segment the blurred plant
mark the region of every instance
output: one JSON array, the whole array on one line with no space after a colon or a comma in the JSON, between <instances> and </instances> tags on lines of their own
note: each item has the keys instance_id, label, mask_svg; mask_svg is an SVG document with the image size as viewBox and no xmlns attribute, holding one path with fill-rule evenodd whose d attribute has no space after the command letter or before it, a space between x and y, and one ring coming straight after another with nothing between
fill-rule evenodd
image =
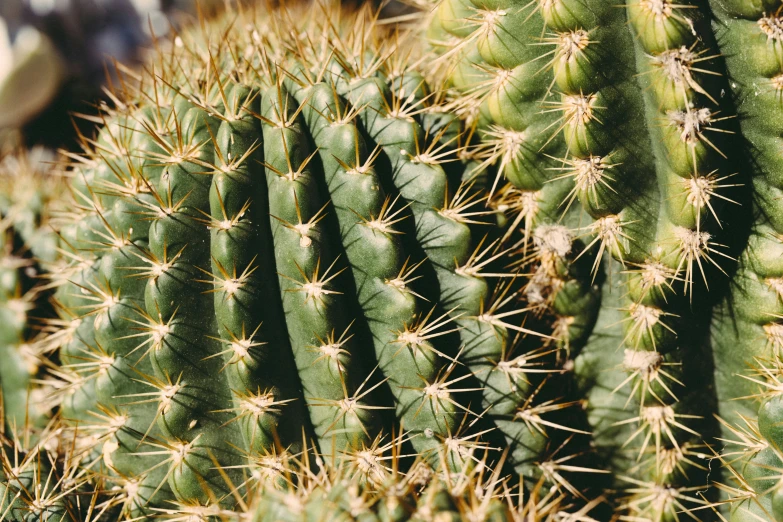
<instances>
[{"instance_id":1,"label":"blurred plant","mask_svg":"<svg viewBox=\"0 0 783 522\"><path fill-rule=\"evenodd\" d=\"M39 31L27 25L23 26L11 41L6 23L0 17L0 127L17 126L27 121L49 103L55 95L60 83L63 72L61 60L50 39Z\"/></svg>"},{"instance_id":2,"label":"blurred plant","mask_svg":"<svg viewBox=\"0 0 783 522\"><path fill-rule=\"evenodd\" d=\"M0 129L20 129L24 142L30 145L39 143L51 146L60 146L69 142L74 134L70 112L91 112L90 107L103 96L102 88L106 82L106 70L112 59L133 65L139 59L141 48L149 39L141 27L141 18L130 0L3 0L0 4Z\"/></svg>"},{"instance_id":3,"label":"blurred plant","mask_svg":"<svg viewBox=\"0 0 783 522\"><path fill-rule=\"evenodd\" d=\"M131 67L139 64L144 50L151 42L151 35L162 36L169 32L174 18L182 22L181 13L195 12L197 3L202 10L210 12L214 4L222 4L223 0L82 0L1 0L0 5L0 130L19 129L26 145L69 146L76 135L72 121L71 113L95 113L94 109L105 97L104 87L115 80L113 63L118 62ZM86 128L89 124L77 121L78 126Z\"/></svg>"}]
</instances>

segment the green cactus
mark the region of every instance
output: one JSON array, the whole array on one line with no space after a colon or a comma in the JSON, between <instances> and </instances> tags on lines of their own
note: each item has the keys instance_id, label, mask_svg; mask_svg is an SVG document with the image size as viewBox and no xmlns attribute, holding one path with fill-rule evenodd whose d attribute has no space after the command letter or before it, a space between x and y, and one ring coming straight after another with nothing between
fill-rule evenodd
<instances>
[{"instance_id":1,"label":"green cactus","mask_svg":"<svg viewBox=\"0 0 783 522\"><path fill-rule=\"evenodd\" d=\"M550 251L533 251L527 299L550 316L554 336L569 349L604 470L613 472L620 495L616 504L617 517L630 520L670 520L683 510L696 517L712 517L707 481L715 479L709 460L716 455L704 443L720 443L713 415L722 401L721 412L736 426L733 400L756 386L737 377L759 356L772 353L760 333L743 326L749 313L760 326L774 321L775 297L764 298L771 305L760 308L755 293L764 285L743 283L749 268L768 274L775 254L757 261L753 237L734 280L738 316L727 305L713 309L723 296L751 218L763 229L765 220L751 213L747 184L752 172L775 170L754 157L773 159L778 152L767 121L776 121L779 99L775 99L774 80L779 71L777 2L630 0L620 7L601 0L536 0L529 2L441 0L433 10L427 34L449 83L460 93L453 108L476 125L476 159L497 167L518 199L515 210L501 193L494 206L512 209L528 237L540 238L559 229L560 254L553 264ZM767 202L755 205L773 221L779 205L754 175L754 192ZM571 258L588 257L593 274L572 268ZM759 96L760 84L771 84L765 96ZM766 520L776 519L766 501Z\"/></svg>"},{"instance_id":2,"label":"green cactus","mask_svg":"<svg viewBox=\"0 0 783 522\"><path fill-rule=\"evenodd\" d=\"M56 353L59 412L39 446L4 443L64 479L48 490L68 507L69 520L457 520L776 520L782 518L780 407L781 292L777 128L783 70L783 9L777 1L631 0L618 7L604 0L439 0L410 35L385 30L366 12L348 14L323 6L261 14L246 10L203 23L160 46L142 73L127 72L94 138L83 138L84 152L71 155L69 212L58 228L58 264L49 277L58 314L31 346L38 353ZM36 479L5 463L0 508L28 520L36 503L22 498ZM45 219L24 218L13 227L41 260L30 235ZM418 50L423 20L435 58ZM10 402L17 420L25 408L17 397ZM72 500L92 495L91 508ZM29 387L30 371L14 393Z\"/></svg>"},{"instance_id":3,"label":"green cactus","mask_svg":"<svg viewBox=\"0 0 783 522\"><path fill-rule=\"evenodd\" d=\"M777 2L712 2L716 19L716 33L722 45L739 113L744 145L752 159L750 185L753 191L752 224L750 235L731 283L730 291L716 311L713 322L712 345L716 369L715 380L726 444L722 458L728 468L721 487L734 502L731 506L731 521L736 522L751 520L777 520L783 517L782 491L779 476L783 463L783 456L780 452L780 387L781 369L780 336L781 292L778 283L782 274L778 254L783 244L779 232L781 226L779 129L781 112L780 81L783 70L781 5Z\"/></svg>"},{"instance_id":4,"label":"green cactus","mask_svg":"<svg viewBox=\"0 0 783 522\"><path fill-rule=\"evenodd\" d=\"M79 465L112 483L121 518L191 515L216 518L261 502L277 503L269 488L279 488L286 508L287 487L308 492L310 461L315 475L331 460L357 462L351 470L376 481L347 488L377 500L387 486L405 496L414 490L389 480L397 472L413 478L429 472L435 485L463 478L462 489L503 471L492 487L520 512L541 509L550 517L592 511L594 489L574 486L573 477L589 471L584 427L565 426L564 418L580 414L580 403L558 389L558 349L531 324L516 299L522 284L516 273L526 261L512 244L524 238L487 204L487 179L464 179L477 165L466 153L462 122L450 111L442 91L426 81L415 50L379 27L366 11L341 18L336 8L320 8L313 13L281 11L258 19L251 14L215 21L179 36L115 95L119 106L106 109L97 137L83 140L84 153L72 156L70 217L59 227L60 247L68 266L52 275L58 314L41 346L58 350L62 430L74 436ZM452 492L420 494L421 511L444 495L458 518L465 497L478 509L508 510L489 495L484 502L463 494ZM559 228L536 239L539 250L558 252ZM549 489L538 508L511 498Z\"/></svg>"},{"instance_id":5,"label":"green cactus","mask_svg":"<svg viewBox=\"0 0 783 522\"><path fill-rule=\"evenodd\" d=\"M0 183L2 190L0 197L0 246L2 253L0 264L0 318L3 327L0 333L0 395L5 428L17 432L24 432L26 427L42 427L54 406L51 396L53 390L37 381L46 380L42 368L52 365L45 348L38 342L45 334L43 330L45 320L52 317L46 273L55 261L57 238L53 225L58 208L58 199L64 188L61 177L52 166L55 157L40 149L9 154L0 164Z\"/></svg>"}]
</instances>

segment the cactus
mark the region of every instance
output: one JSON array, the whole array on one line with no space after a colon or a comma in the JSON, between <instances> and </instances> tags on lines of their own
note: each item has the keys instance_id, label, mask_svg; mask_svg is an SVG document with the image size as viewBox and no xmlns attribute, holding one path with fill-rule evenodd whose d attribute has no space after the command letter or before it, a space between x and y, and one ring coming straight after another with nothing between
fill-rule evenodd
<instances>
[{"instance_id":1,"label":"cactus","mask_svg":"<svg viewBox=\"0 0 783 522\"><path fill-rule=\"evenodd\" d=\"M595 444L620 493L616 503L617 517L629 520L676 520L681 512L709 519L719 502L716 491L704 495L717 452L719 431L712 417L720 409L725 436L759 455L756 470L735 463L727 475L737 486L722 485L736 520L775 520L773 479L776 475L773 403L766 402L761 415L737 407L733 399L755 394L758 383L775 374L767 360L772 359L777 309L774 285L762 285L759 276L776 282L773 230L779 204L769 183L778 149L770 131L779 109L775 80L780 72L778 2L630 0L620 7L593 0L537 0L529 2L442 0L433 8L427 34L446 78L460 94L452 107L475 124L475 159L496 167L508 183L495 198L495 207L512 210L533 244L527 299L549 316L553 335L569 348L575 377L584 395ZM561 248L552 261L552 249L540 250L541 238L559 230ZM751 220L755 229L735 275L735 259L742 251ZM572 267L576 257L590 258L591 274ZM777 381L771 381L760 395L768 398ZM728 451L721 459L732 463L738 453ZM516 209L504 194L516 193ZM752 180L755 204L751 204L749 186Z\"/></svg>"},{"instance_id":2,"label":"cactus","mask_svg":"<svg viewBox=\"0 0 783 522\"><path fill-rule=\"evenodd\" d=\"M779 385L781 373L780 333L781 293L777 283L782 275L776 253L781 249L780 182L777 178L780 156L777 144L779 131L781 60L781 7L776 2L713 2L717 28L716 32L725 55L739 112L744 144L753 160L750 168L753 208L750 234L731 282L730 290L716 311L713 322L713 351L716 369L715 380L726 445L721 457L728 469L720 486L733 501L731 508L731 521L776 520L782 518L781 487L777 478L783 465L783 457L780 452L780 396Z\"/></svg>"},{"instance_id":3,"label":"cactus","mask_svg":"<svg viewBox=\"0 0 783 522\"><path fill-rule=\"evenodd\" d=\"M64 188L62 181L52 164L54 157L41 148L9 154L0 164L0 182L3 191L0 200L0 246L3 250L0 265L0 280L2 287L0 310L3 325L0 343L0 395L5 427L17 432L25 431L26 426L41 428L54 406L51 396L51 389L36 383L45 377L42 368L55 366L38 342L45 334L42 330L46 319L52 317L47 281L43 277L55 261L57 238L53 225L54 216L58 211L58 200Z\"/></svg>"},{"instance_id":4,"label":"cactus","mask_svg":"<svg viewBox=\"0 0 783 522\"><path fill-rule=\"evenodd\" d=\"M249 12L213 21L178 36L139 73L126 72L113 108L105 107L96 138L82 137L84 153L71 155L70 186L74 199L59 229L60 249L68 265L52 275L58 317L50 321L42 349L58 351L61 432L73 435L74 459L89 477L107 480L114 494L110 503L121 518L165 516L222 517L261 505L257 512L294 510L280 518L299 516L288 500L297 498L318 512L322 494L344 490L374 503L391 491L425 519L441 514L494 511L509 517L540 511L550 518L588 513L600 502L573 477L591 472L583 427L565 426L563 418L580 416L580 403L558 389L557 349L530 325L516 298L522 285L515 273L525 260L511 245L521 239L515 227L486 206L490 178L462 179L477 165L467 154L461 121L448 110L443 91L425 80L423 58L366 12L341 16L337 8L322 6L310 11L282 11L261 17ZM540 238L539 249L559 249L559 228ZM484 493L465 492L494 476ZM390 518L414 516L403 508Z\"/></svg>"},{"instance_id":5,"label":"cactus","mask_svg":"<svg viewBox=\"0 0 783 522\"><path fill-rule=\"evenodd\" d=\"M780 298L776 119L779 101L781 10L777 2L633 0L619 7L600 0L440 0L427 17L426 37L437 57L420 53L416 32L401 36L378 25L372 14L321 6L262 14L246 10L200 24L157 49L143 72L125 72L94 138L82 137L83 153L71 155L69 215L58 226L61 267L50 275L57 312L33 347L42 353L57 352L60 406L51 436L22 453L67 480L55 484L72 520L162 519L181 520L680 520L780 520L779 474ZM5 464L1 509L29 511L23 491L37 481ZM91 507L69 501L91 494Z\"/></svg>"}]
</instances>

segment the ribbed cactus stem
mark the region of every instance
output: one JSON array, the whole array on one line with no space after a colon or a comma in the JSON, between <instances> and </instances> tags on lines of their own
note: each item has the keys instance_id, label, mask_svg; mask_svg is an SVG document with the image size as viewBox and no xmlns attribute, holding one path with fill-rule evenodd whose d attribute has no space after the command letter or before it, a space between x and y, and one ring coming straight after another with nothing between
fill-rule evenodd
<instances>
[{"instance_id":1,"label":"ribbed cactus stem","mask_svg":"<svg viewBox=\"0 0 783 522\"><path fill-rule=\"evenodd\" d=\"M81 457L106 467L109 478L122 492L122 517L146 517L186 506L194 516L210 516L249 506L243 499L259 488L284 492L300 481L287 474L293 469L328 470L327 460L355 462L375 488L411 464L422 473L481 474L502 456L490 443L498 425L509 435L515 465L531 479L524 488L536 488L536 461L546 444L543 427L552 412L568 405L532 401L527 372L541 389L547 370L543 352L515 346L513 336L542 337L524 324L524 311L515 301L515 255L502 242L508 232L492 222L484 181L467 172L462 122L450 112L443 93L429 86L409 52L393 39L380 48L370 43L378 31L362 14L344 29L308 20L291 48L288 37L243 14L244 32L228 35L218 25L183 35L154 61L155 74L143 73L132 90L116 95L124 104L107 112L104 125L72 167L75 205L60 234L68 266L56 279L60 318L52 323L48 345L61 348L63 417L71 432L85 435L77 444ZM293 23L281 11L274 23Z\"/></svg>"},{"instance_id":2,"label":"ribbed cactus stem","mask_svg":"<svg viewBox=\"0 0 783 522\"><path fill-rule=\"evenodd\" d=\"M780 406L780 316L783 296L779 282L782 273L780 262L781 243L778 230L782 230L780 195L780 97L783 68L783 28L780 2L711 2L717 34L732 82L733 94L738 106L744 145L753 159L749 170L753 195L752 229L727 296L714 317L712 345L715 360L715 379L726 444L723 460L727 465L725 490L736 501L731 504L730 517L731 522L751 520L776 520L783 516L782 491L775 471L781 467L779 424L783 418ZM742 455L737 461L733 455Z\"/></svg>"},{"instance_id":3,"label":"ribbed cactus stem","mask_svg":"<svg viewBox=\"0 0 783 522\"><path fill-rule=\"evenodd\" d=\"M732 180L734 163L724 161L733 151L726 136L734 130L732 101L722 98L728 88L705 6L646 0L631 1L621 9L596 0L538 0L520 7L504 2L467 2L443 0L435 10L428 35L453 86L464 94L454 102L455 109L477 125L477 150L486 165L495 165L514 188L502 188L495 204L508 209L508 192L517 193L513 211L529 242L532 275L526 290L527 300L549 316L553 334L564 351L566 367L574 368L587 396L586 406L597 446L630 493L618 506L623 516L668 517L678 509L675 502L649 503L644 493L666 485L684 493L698 479L699 458L690 454L706 435L710 423L700 420L699 410L709 398L698 383L710 382L709 368L698 365L705 326L684 333L685 325L703 318L711 306L704 296L708 279L732 262L726 248L717 240L736 184Z\"/></svg>"}]
</instances>

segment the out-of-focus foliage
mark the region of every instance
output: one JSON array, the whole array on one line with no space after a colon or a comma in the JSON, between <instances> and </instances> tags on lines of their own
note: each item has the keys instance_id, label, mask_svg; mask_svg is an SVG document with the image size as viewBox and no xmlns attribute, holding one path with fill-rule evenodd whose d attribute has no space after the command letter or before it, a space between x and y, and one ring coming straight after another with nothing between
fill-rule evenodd
<instances>
[{"instance_id":1,"label":"out-of-focus foliage","mask_svg":"<svg viewBox=\"0 0 783 522\"><path fill-rule=\"evenodd\" d=\"M20 129L28 145L40 143L52 146L68 145L74 137L72 113L94 113L93 107L105 99L104 88L117 78L113 73L115 61L133 67L140 63L144 50L150 46L153 38L165 35L174 26L185 25L197 8L209 12L218 0L66 0L1 0L0 5L0 130Z\"/></svg>"}]
</instances>

